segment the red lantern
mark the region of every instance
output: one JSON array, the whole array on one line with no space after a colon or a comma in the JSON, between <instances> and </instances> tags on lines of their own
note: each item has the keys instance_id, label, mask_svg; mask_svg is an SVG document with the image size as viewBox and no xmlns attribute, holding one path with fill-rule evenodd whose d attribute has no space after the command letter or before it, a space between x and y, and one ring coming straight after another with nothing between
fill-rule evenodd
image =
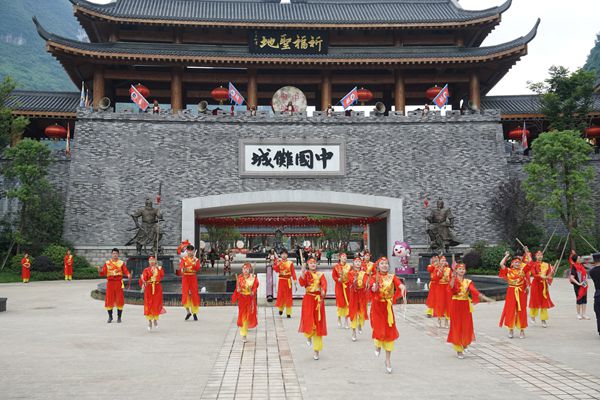
<instances>
[{"instance_id":1,"label":"red lantern","mask_svg":"<svg viewBox=\"0 0 600 400\"><path fill-rule=\"evenodd\" d=\"M373 97L373 95L371 91L362 87L357 91L358 101L364 106L365 103L370 101Z\"/></svg>"},{"instance_id":2,"label":"red lantern","mask_svg":"<svg viewBox=\"0 0 600 400\"><path fill-rule=\"evenodd\" d=\"M585 129L585 135L589 138L599 138L600 136L600 126L592 126Z\"/></svg>"},{"instance_id":3,"label":"red lantern","mask_svg":"<svg viewBox=\"0 0 600 400\"><path fill-rule=\"evenodd\" d=\"M219 101L219 104L223 105L223 101L227 100L229 97L229 90L221 86L219 86L219 87L212 90L211 92L211 96L214 100Z\"/></svg>"},{"instance_id":4,"label":"red lantern","mask_svg":"<svg viewBox=\"0 0 600 400\"><path fill-rule=\"evenodd\" d=\"M508 132L508 137L510 140L521 141L523 134L523 129L522 127L518 127ZM530 137L530 131L526 129L525 134L528 140Z\"/></svg>"},{"instance_id":5,"label":"red lantern","mask_svg":"<svg viewBox=\"0 0 600 400\"><path fill-rule=\"evenodd\" d=\"M51 125L46 127L44 131L45 135L50 138L53 139L65 139L67 136L67 129L64 127L57 124L53 125Z\"/></svg>"},{"instance_id":6,"label":"red lantern","mask_svg":"<svg viewBox=\"0 0 600 400\"><path fill-rule=\"evenodd\" d=\"M136 90L145 98L147 99L150 95L150 90L145 86L139 83L136 85L135 86ZM133 91L133 90L130 86L130 91L129 89L130 94L130 96Z\"/></svg>"},{"instance_id":7,"label":"red lantern","mask_svg":"<svg viewBox=\"0 0 600 400\"><path fill-rule=\"evenodd\" d=\"M436 85L434 87L430 87L430 88L426 90L426 98L429 100L433 100L439 93L442 89Z\"/></svg>"}]
</instances>

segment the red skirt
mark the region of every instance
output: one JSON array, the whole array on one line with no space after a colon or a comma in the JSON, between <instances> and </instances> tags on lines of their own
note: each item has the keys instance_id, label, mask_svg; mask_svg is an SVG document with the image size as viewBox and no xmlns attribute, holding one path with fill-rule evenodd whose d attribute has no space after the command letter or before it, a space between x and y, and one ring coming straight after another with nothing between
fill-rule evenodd
<instances>
[{"instance_id":1,"label":"red skirt","mask_svg":"<svg viewBox=\"0 0 600 400\"><path fill-rule=\"evenodd\" d=\"M470 310L470 305L468 300L460 300L452 299L450 305L449 311L450 319L450 327L447 342L465 347L471 344L475 339L472 314Z\"/></svg>"},{"instance_id":2,"label":"red skirt","mask_svg":"<svg viewBox=\"0 0 600 400\"><path fill-rule=\"evenodd\" d=\"M434 299L435 299L433 310L433 316L440 318L448 316L448 311L451 299L451 295L448 289L448 284L436 284L435 289Z\"/></svg>"},{"instance_id":3,"label":"red skirt","mask_svg":"<svg viewBox=\"0 0 600 400\"><path fill-rule=\"evenodd\" d=\"M388 323L388 317L387 302L374 300L371 304L370 314L370 318L372 330L372 338L375 339L388 342L393 341L399 337L398 329L396 328L395 317L392 312L393 322L391 327Z\"/></svg>"},{"instance_id":4,"label":"red skirt","mask_svg":"<svg viewBox=\"0 0 600 400\"><path fill-rule=\"evenodd\" d=\"M549 288L548 284L543 280L538 278L534 278L531 285L530 292L529 308L542 309L548 309L554 307L554 305L550 297ZM546 286L546 297L544 297L544 286Z\"/></svg>"},{"instance_id":5,"label":"red skirt","mask_svg":"<svg viewBox=\"0 0 600 400\"><path fill-rule=\"evenodd\" d=\"M435 306L437 290L438 283L436 282L430 282L429 290L427 298L425 303L426 305L429 309L433 309Z\"/></svg>"},{"instance_id":6,"label":"red skirt","mask_svg":"<svg viewBox=\"0 0 600 400\"><path fill-rule=\"evenodd\" d=\"M183 275L182 280L182 305L185 306L189 298L193 306L200 306L200 298L198 290L198 283L196 275Z\"/></svg>"},{"instance_id":7,"label":"red skirt","mask_svg":"<svg viewBox=\"0 0 600 400\"><path fill-rule=\"evenodd\" d=\"M23 280L30 279L30 269L28 268L22 267L22 278Z\"/></svg>"},{"instance_id":8,"label":"red skirt","mask_svg":"<svg viewBox=\"0 0 600 400\"><path fill-rule=\"evenodd\" d=\"M345 308L349 306L348 302L349 302L350 297L349 293L350 291L348 286L346 286L346 290L344 291L343 286L343 284L339 282L336 282L335 287L336 306L339 308ZM348 301L347 303L346 299L347 297ZM344 297L344 292L345 292L346 297L345 295Z\"/></svg>"},{"instance_id":9,"label":"red skirt","mask_svg":"<svg viewBox=\"0 0 600 400\"><path fill-rule=\"evenodd\" d=\"M278 281L277 297L275 305L277 307L281 307L283 306L288 307L292 307L293 303L293 295L291 286L292 284L291 277L289 280L286 278L280 278Z\"/></svg>"},{"instance_id":10,"label":"red skirt","mask_svg":"<svg viewBox=\"0 0 600 400\"><path fill-rule=\"evenodd\" d=\"M357 315L361 315L365 320L368 320L367 305L368 298L367 293L364 289L362 290L349 290L349 316L350 320L354 320Z\"/></svg>"},{"instance_id":11,"label":"red skirt","mask_svg":"<svg viewBox=\"0 0 600 400\"><path fill-rule=\"evenodd\" d=\"M152 285L153 284L147 283L144 292L144 315L159 316L163 308L163 293L162 284L158 283L154 285L154 295Z\"/></svg>"},{"instance_id":12,"label":"red skirt","mask_svg":"<svg viewBox=\"0 0 600 400\"><path fill-rule=\"evenodd\" d=\"M509 286L507 289L505 302L501 317L499 324L500 327L505 326L509 328L515 328L518 320L521 329L525 329L528 325L527 316L527 294L523 288L518 289L519 301L518 303L515 294L517 288ZM520 305L520 311L519 308L519 303Z\"/></svg>"},{"instance_id":13,"label":"red skirt","mask_svg":"<svg viewBox=\"0 0 600 400\"><path fill-rule=\"evenodd\" d=\"M73 267L71 266L65 266L64 269L64 275L68 276L72 276L73 274Z\"/></svg>"},{"instance_id":14,"label":"red skirt","mask_svg":"<svg viewBox=\"0 0 600 400\"><path fill-rule=\"evenodd\" d=\"M257 325L257 307L254 295L246 295L238 294L235 298L238 304L238 313L237 326L241 328L246 320L247 322L247 328L255 328Z\"/></svg>"},{"instance_id":15,"label":"red skirt","mask_svg":"<svg viewBox=\"0 0 600 400\"><path fill-rule=\"evenodd\" d=\"M122 286L122 280L107 280L106 288L105 307L111 309L115 307L122 308L124 304L124 294Z\"/></svg>"},{"instance_id":16,"label":"red skirt","mask_svg":"<svg viewBox=\"0 0 600 400\"><path fill-rule=\"evenodd\" d=\"M327 336L327 330L324 299L317 301L317 296L308 293L303 296L301 318L299 328L299 332L308 334L312 334L316 329L316 336Z\"/></svg>"}]
</instances>

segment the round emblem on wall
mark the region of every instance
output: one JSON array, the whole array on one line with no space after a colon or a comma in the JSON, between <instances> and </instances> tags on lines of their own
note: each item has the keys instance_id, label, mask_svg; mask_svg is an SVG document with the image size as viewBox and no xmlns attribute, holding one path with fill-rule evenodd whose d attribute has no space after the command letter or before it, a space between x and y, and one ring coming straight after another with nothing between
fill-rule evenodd
<instances>
[{"instance_id":1,"label":"round emblem on wall","mask_svg":"<svg viewBox=\"0 0 600 400\"><path fill-rule=\"evenodd\" d=\"M305 96L303 92L299 89L295 87L291 86L285 86L276 91L272 99L272 107L275 112L282 112L289 111L287 106L291 103L293 108L292 112L302 112L306 111L307 105L307 101Z\"/></svg>"}]
</instances>

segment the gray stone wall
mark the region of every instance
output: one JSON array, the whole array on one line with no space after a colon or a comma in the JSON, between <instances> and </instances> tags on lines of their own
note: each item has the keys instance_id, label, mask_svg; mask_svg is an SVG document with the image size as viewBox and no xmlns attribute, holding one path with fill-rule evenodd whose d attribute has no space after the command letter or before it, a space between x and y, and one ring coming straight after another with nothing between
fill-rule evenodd
<instances>
[{"instance_id":1,"label":"gray stone wall","mask_svg":"<svg viewBox=\"0 0 600 400\"><path fill-rule=\"evenodd\" d=\"M143 205L147 195L153 199L162 181L162 208L165 218L165 244L173 246L180 241L181 199L208 195L293 188L381 195L404 199L404 239L413 244L426 244L423 202L423 195L428 192L432 203L440 195L455 212L458 237L466 244L481 240L496 243L500 235L491 222L489 201L499 181L509 176L498 112L492 112L481 115L430 115L424 118L419 115L380 117L328 117L280 116L272 117L169 115L106 113L80 114L75 133L78 141L73 145L64 237L78 246L122 246L129 238L133 222L128 215ZM244 138L278 138L314 140L341 139L347 143L346 176L331 178L239 178L238 141Z\"/></svg>"}]
</instances>

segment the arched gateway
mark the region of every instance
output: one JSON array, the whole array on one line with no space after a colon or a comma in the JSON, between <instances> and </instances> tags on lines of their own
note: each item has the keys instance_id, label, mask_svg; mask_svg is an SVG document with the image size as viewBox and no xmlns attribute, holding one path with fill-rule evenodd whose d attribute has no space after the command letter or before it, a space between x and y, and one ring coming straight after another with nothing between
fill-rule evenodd
<instances>
[{"instance_id":1,"label":"arched gateway","mask_svg":"<svg viewBox=\"0 0 600 400\"><path fill-rule=\"evenodd\" d=\"M204 196L186 199L182 199L182 238L194 238L196 234L196 218L203 217L262 214L320 214L363 217L377 216L386 218L381 225L371 227L374 231L370 236L369 246L373 249L377 248L381 252L391 256L391 246L387 245L391 239L396 240L403 240L403 227L402 198L368 195L342 192L303 190L272 190Z\"/></svg>"}]
</instances>

